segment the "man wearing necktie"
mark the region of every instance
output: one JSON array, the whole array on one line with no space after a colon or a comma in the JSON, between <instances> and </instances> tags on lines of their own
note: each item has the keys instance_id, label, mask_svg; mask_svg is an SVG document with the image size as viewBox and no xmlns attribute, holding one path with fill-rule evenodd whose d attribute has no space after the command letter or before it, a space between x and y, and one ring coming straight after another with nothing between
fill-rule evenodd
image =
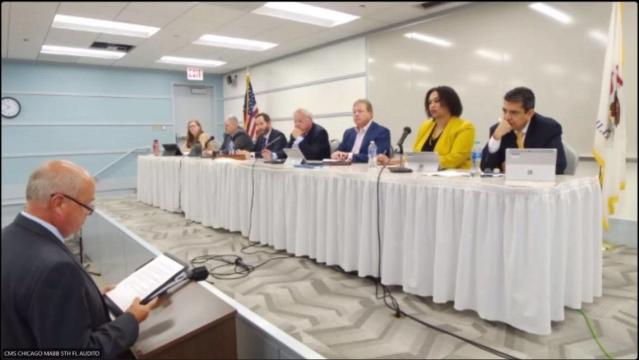
<instances>
[{"instance_id":1,"label":"man wearing necktie","mask_svg":"<svg viewBox=\"0 0 639 360\"><path fill-rule=\"evenodd\" d=\"M286 146L287 142L286 136L281 132L276 129L272 128L271 120L269 115L265 113L260 113L255 118L255 125L257 134L259 135L256 142L255 155L256 158L264 158L268 160L278 157L281 158L285 155L282 149Z\"/></svg>"},{"instance_id":2,"label":"man wearing necktie","mask_svg":"<svg viewBox=\"0 0 639 360\"><path fill-rule=\"evenodd\" d=\"M557 148L556 174L563 174L566 167L566 160L561 137L563 127L555 120L535 112L535 96L531 89L524 87L516 87L505 94L502 112L502 117L499 122L490 128L490 139L482 151L481 169L490 169L499 168L504 172L505 152L506 148Z\"/></svg>"}]
</instances>

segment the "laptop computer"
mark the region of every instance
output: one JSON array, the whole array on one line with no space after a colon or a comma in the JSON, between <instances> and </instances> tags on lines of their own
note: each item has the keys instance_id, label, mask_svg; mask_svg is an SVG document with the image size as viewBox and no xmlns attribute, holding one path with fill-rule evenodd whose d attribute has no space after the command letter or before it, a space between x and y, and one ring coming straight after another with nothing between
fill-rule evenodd
<instances>
[{"instance_id":1,"label":"laptop computer","mask_svg":"<svg viewBox=\"0 0 639 360\"><path fill-rule=\"evenodd\" d=\"M178 145L169 143L167 144L162 144L164 150L162 155L165 156L181 156L183 155Z\"/></svg>"},{"instance_id":2,"label":"laptop computer","mask_svg":"<svg viewBox=\"0 0 639 360\"><path fill-rule=\"evenodd\" d=\"M438 171L439 167L439 155L435 152L411 152L406 154L406 162L405 167L409 168L416 172L429 173L433 173Z\"/></svg>"},{"instance_id":3,"label":"laptop computer","mask_svg":"<svg viewBox=\"0 0 639 360\"><path fill-rule=\"evenodd\" d=\"M506 183L529 182L555 182L555 174L557 151L556 149L539 148L521 149L510 148L506 149L505 172L505 179Z\"/></svg>"},{"instance_id":4,"label":"laptop computer","mask_svg":"<svg viewBox=\"0 0 639 360\"><path fill-rule=\"evenodd\" d=\"M323 165L322 160L307 160L304 155L298 147L292 148L284 148L283 151L287 154L286 164L299 165L303 165L301 164L308 165L319 166Z\"/></svg>"},{"instance_id":5,"label":"laptop computer","mask_svg":"<svg viewBox=\"0 0 639 360\"><path fill-rule=\"evenodd\" d=\"M202 155L202 147L200 143L195 143L188 154L189 157L201 157Z\"/></svg>"}]
</instances>

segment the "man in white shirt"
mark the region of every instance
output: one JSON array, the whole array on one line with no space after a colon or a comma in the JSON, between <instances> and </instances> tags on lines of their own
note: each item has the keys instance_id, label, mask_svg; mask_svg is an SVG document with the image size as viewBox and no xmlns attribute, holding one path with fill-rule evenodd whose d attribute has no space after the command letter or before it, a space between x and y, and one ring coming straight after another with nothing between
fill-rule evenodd
<instances>
[{"instance_id":1,"label":"man in white shirt","mask_svg":"<svg viewBox=\"0 0 639 360\"><path fill-rule=\"evenodd\" d=\"M368 162L368 148L371 142L374 142L377 148L377 154L384 154L388 155L390 151L390 130L380 125L373 121L373 107L369 100L365 99L359 99L354 102L352 109L355 127L346 130L343 135L342 141L337 149L331 156L332 159L341 160L350 160L354 162Z\"/></svg>"}]
</instances>

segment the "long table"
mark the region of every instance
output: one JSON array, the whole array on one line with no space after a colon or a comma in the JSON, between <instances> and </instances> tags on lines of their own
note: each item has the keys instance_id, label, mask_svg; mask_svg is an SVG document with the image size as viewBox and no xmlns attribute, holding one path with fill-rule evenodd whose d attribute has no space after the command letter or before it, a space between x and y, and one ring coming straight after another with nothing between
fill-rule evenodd
<instances>
[{"instance_id":1,"label":"long table","mask_svg":"<svg viewBox=\"0 0 639 360\"><path fill-rule=\"evenodd\" d=\"M406 293L432 297L434 303L453 301L457 310L472 309L483 319L501 321L527 332L544 335L551 333L551 321L564 321L564 306L576 309L602 295L602 225L601 192L596 177L558 176L555 186L548 187L514 187L505 185L503 178L442 178L412 174L395 174L385 171L378 185L377 174L370 173L366 165L341 166L304 169L246 161L157 156L138 156L138 200L169 211L183 211L186 218L216 228L239 231L250 239L299 256L307 256L327 265L338 265L346 271L357 271L360 276L378 276L378 214L381 242L381 281L388 285L401 285Z\"/></svg>"}]
</instances>

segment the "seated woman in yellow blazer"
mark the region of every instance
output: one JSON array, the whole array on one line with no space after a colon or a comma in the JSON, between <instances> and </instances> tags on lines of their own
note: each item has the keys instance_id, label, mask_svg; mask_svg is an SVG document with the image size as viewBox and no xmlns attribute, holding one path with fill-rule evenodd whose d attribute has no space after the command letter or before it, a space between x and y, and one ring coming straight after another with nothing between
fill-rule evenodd
<instances>
[{"instance_id":1,"label":"seated woman in yellow blazer","mask_svg":"<svg viewBox=\"0 0 639 360\"><path fill-rule=\"evenodd\" d=\"M415 152L435 151L439 156L440 168L445 169L471 169L471 154L475 136L475 129L473 124L466 120L459 118L462 112L462 106L458 95L451 87L445 86L433 87L426 93L425 102L426 113L429 117L419 128L413 150ZM378 155L378 163L386 163L390 160L383 155ZM399 159L392 159L390 164L399 163Z\"/></svg>"}]
</instances>

